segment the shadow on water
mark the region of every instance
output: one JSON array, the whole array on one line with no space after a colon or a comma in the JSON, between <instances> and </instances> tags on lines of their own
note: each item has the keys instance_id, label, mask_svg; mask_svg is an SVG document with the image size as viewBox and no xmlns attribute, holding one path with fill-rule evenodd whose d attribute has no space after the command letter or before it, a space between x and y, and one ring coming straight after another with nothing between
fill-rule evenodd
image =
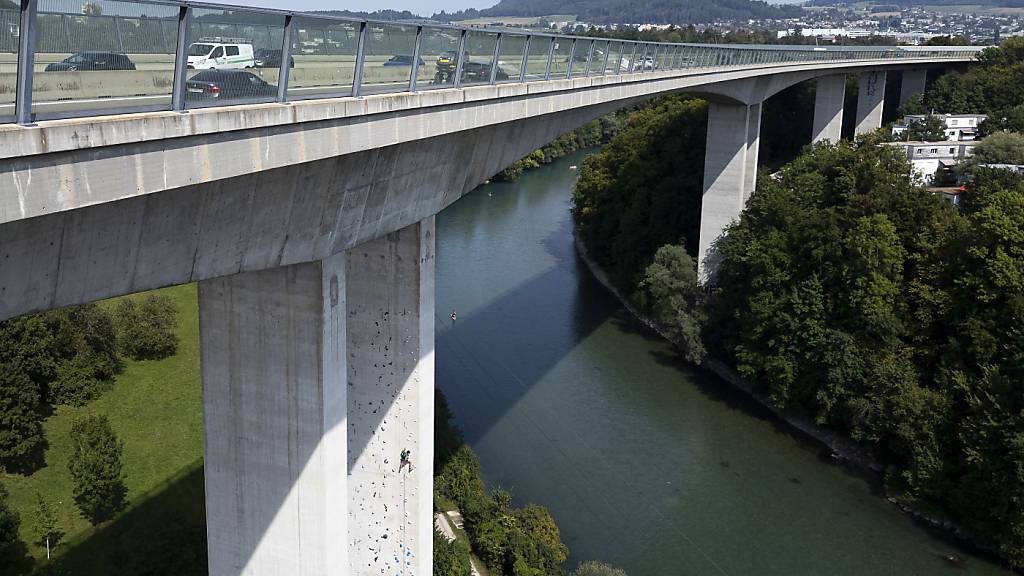
<instances>
[{"instance_id":1,"label":"shadow on water","mask_svg":"<svg viewBox=\"0 0 1024 576\"><path fill-rule=\"evenodd\" d=\"M202 461L199 460L146 494L139 496L129 495L136 503L129 509L82 538L59 544L54 561L36 561L35 574L49 576L97 576L115 574L138 576L207 576L207 549L204 502L204 479ZM24 567L0 570L4 576L29 573Z\"/></svg>"},{"instance_id":2,"label":"shadow on water","mask_svg":"<svg viewBox=\"0 0 1024 576\"><path fill-rule=\"evenodd\" d=\"M594 288L598 281L588 274L579 274L577 270L582 264L571 245L564 242L565 235L571 234L572 220L567 211L556 229L539 242L556 263L542 273L516 286L485 306L452 322L443 309L437 310L438 329L436 339L439 384L453 404L459 404L460 390L484 379L500 381L488 388L491 396L486 403L475 403L456 410L466 441L472 445L478 441L537 383L581 342L613 316L620 307L612 295ZM552 293L562 289L566 275L577 277L576 293L572 298L571 325L563 332L541 338L530 338L533 331L551 322L552 307L564 304L565 295ZM495 318L500 318L500 330L495 330Z\"/></svg>"}]
</instances>

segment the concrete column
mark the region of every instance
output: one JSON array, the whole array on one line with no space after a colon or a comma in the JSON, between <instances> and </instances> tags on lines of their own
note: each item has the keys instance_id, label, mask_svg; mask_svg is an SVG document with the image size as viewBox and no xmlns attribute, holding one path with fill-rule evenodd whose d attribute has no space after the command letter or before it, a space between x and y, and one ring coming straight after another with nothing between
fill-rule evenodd
<instances>
[{"instance_id":1,"label":"concrete column","mask_svg":"<svg viewBox=\"0 0 1024 576\"><path fill-rule=\"evenodd\" d=\"M233 275L199 282L199 293L205 438L205 472L210 574L215 576L260 575L319 576L347 574L346 509L348 503L345 464L346 437L345 320L345 256L340 254L323 261Z\"/></svg>"},{"instance_id":2,"label":"concrete column","mask_svg":"<svg viewBox=\"0 0 1024 576\"><path fill-rule=\"evenodd\" d=\"M759 154L760 130L762 103L749 106L747 132L747 146L745 159L743 193L743 207L747 204L756 187L756 182Z\"/></svg>"},{"instance_id":3,"label":"concrete column","mask_svg":"<svg viewBox=\"0 0 1024 576\"><path fill-rule=\"evenodd\" d=\"M718 263L712 249L725 228L738 217L755 188L761 104L750 105L709 102L708 123L698 261L698 276L702 282L709 282Z\"/></svg>"},{"instance_id":4,"label":"concrete column","mask_svg":"<svg viewBox=\"0 0 1024 576\"><path fill-rule=\"evenodd\" d=\"M860 73L855 130L855 135L866 133L881 127L886 78L886 71L872 71Z\"/></svg>"},{"instance_id":5,"label":"concrete column","mask_svg":"<svg viewBox=\"0 0 1024 576\"><path fill-rule=\"evenodd\" d=\"M813 143L824 141L838 142L841 137L841 131L844 108L846 77L841 74L819 77L816 82L816 91L812 138Z\"/></svg>"},{"instance_id":6,"label":"concrete column","mask_svg":"<svg viewBox=\"0 0 1024 576\"><path fill-rule=\"evenodd\" d=\"M924 93L926 86L927 69L915 69L911 70L903 70L899 103L901 107L911 96Z\"/></svg>"},{"instance_id":7,"label":"concrete column","mask_svg":"<svg viewBox=\"0 0 1024 576\"><path fill-rule=\"evenodd\" d=\"M347 281L348 425L349 555L352 575L381 575L429 576L432 572L432 489L434 365L433 348L434 324L434 216L348 251ZM400 452L410 449L414 470L400 469Z\"/></svg>"}]
</instances>

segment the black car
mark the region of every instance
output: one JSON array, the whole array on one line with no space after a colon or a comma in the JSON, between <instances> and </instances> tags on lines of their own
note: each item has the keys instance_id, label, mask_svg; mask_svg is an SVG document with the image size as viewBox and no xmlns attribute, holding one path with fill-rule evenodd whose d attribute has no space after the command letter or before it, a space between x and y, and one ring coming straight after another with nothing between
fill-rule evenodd
<instances>
[{"instance_id":1,"label":"black car","mask_svg":"<svg viewBox=\"0 0 1024 576\"><path fill-rule=\"evenodd\" d=\"M131 70L137 70L134 64L126 55L110 52L88 51L76 53L60 62L51 63L43 69L48 72L71 71Z\"/></svg>"},{"instance_id":2,"label":"black car","mask_svg":"<svg viewBox=\"0 0 1024 576\"><path fill-rule=\"evenodd\" d=\"M267 83L259 77L249 72L238 70L207 70L197 74L186 82L186 99L193 100L263 98L278 95L278 86Z\"/></svg>"},{"instance_id":3,"label":"black car","mask_svg":"<svg viewBox=\"0 0 1024 576\"><path fill-rule=\"evenodd\" d=\"M264 49L257 49L254 55L254 66L258 68L280 68L282 57L282 50L278 49ZM293 69L295 65L294 58L290 56L289 61L289 67Z\"/></svg>"},{"instance_id":4,"label":"black car","mask_svg":"<svg viewBox=\"0 0 1024 576\"><path fill-rule=\"evenodd\" d=\"M410 55L394 55L387 61L382 66L411 66L413 63L413 57ZM423 59L419 57L418 62L420 66L424 65Z\"/></svg>"},{"instance_id":5,"label":"black car","mask_svg":"<svg viewBox=\"0 0 1024 576\"><path fill-rule=\"evenodd\" d=\"M468 61L463 63L463 82L489 82L492 67L490 62L482 62ZM508 73L498 66L495 75L495 80L500 81L509 79Z\"/></svg>"}]
</instances>

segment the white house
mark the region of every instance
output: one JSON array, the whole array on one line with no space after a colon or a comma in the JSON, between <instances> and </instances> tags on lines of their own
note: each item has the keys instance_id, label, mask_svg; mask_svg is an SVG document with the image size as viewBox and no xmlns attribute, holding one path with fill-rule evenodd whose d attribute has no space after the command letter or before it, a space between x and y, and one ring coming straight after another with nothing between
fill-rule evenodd
<instances>
[{"instance_id":1,"label":"white house","mask_svg":"<svg viewBox=\"0 0 1024 576\"><path fill-rule=\"evenodd\" d=\"M978 127L988 116L983 114L934 114L944 120L946 139L950 141L973 141L976 136ZM892 134L895 138L906 133L911 123L925 121L929 115L922 114L918 115L908 115L903 118L902 122L894 125L892 129Z\"/></svg>"},{"instance_id":2,"label":"white house","mask_svg":"<svg viewBox=\"0 0 1024 576\"><path fill-rule=\"evenodd\" d=\"M958 142L942 141L934 142L908 141L906 142L892 142L887 144L903 148L913 168L913 175L915 183L932 186L940 184L948 178L944 178L958 162L973 155L974 142ZM943 175L936 179L939 174Z\"/></svg>"}]
</instances>

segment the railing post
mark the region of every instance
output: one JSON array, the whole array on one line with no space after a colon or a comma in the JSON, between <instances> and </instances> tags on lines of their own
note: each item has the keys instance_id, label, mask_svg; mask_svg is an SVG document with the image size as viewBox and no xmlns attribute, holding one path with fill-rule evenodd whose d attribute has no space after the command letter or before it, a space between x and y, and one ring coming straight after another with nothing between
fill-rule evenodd
<instances>
[{"instance_id":1,"label":"railing post","mask_svg":"<svg viewBox=\"0 0 1024 576\"><path fill-rule=\"evenodd\" d=\"M468 31L464 29L461 32L458 47L458 52L456 62L454 85L457 88L461 86L462 82L462 73L465 57L466 46Z\"/></svg>"},{"instance_id":2,"label":"railing post","mask_svg":"<svg viewBox=\"0 0 1024 576\"><path fill-rule=\"evenodd\" d=\"M16 122L23 125L31 125L32 117L32 87L36 30L35 26L37 6L37 0L21 0L19 31L19 53L18 57L15 102L15 108Z\"/></svg>"},{"instance_id":3,"label":"railing post","mask_svg":"<svg viewBox=\"0 0 1024 576\"><path fill-rule=\"evenodd\" d=\"M634 41L632 45L632 50L629 61L629 64L627 68L627 72L633 72L636 64L635 62L635 58L638 46Z\"/></svg>"},{"instance_id":4,"label":"railing post","mask_svg":"<svg viewBox=\"0 0 1024 576\"><path fill-rule=\"evenodd\" d=\"M120 52L125 53L127 52L124 47L122 34L119 17L113 16L111 17L113 20L118 43L119 49L120 47Z\"/></svg>"},{"instance_id":5,"label":"railing post","mask_svg":"<svg viewBox=\"0 0 1024 576\"><path fill-rule=\"evenodd\" d=\"M572 42L570 49L570 52L568 61L567 70L565 78L568 79L572 77L572 70L574 62L576 45L577 40L573 37Z\"/></svg>"},{"instance_id":6,"label":"railing post","mask_svg":"<svg viewBox=\"0 0 1024 576\"><path fill-rule=\"evenodd\" d=\"M413 54L409 87L409 92L416 92L417 90L419 64L423 31L423 26L418 26L417 29Z\"/></svg>"},{"instance_id":7,"label":"railing post","mask_svg":"<svg viewBox=\"0 0 1024 576\"><path fill-rule=\"evenodd\" d=\"M545 67L545 80L550 80L550 76L555 46L556 41L556 37L551 37L551 41L549 47L547 61Z\"/></svg>"},{"instance_id":8,"label":"railing post","mask_svg":"<svg viewBox=\"0 0 1024 576\"><path fill-rule=\"evenodd\" d=\"M353 97L361 97L361 92L363 76L366 42L368 23L365 21L361 21L357 45L355 67L353 79L352 94Z\"/></svg>"},{"instance_id":9,"label":"railing post","mask_svg":"<svg viewBox=\"0 0 1024 576\"><path fill-rule=\"evenodd\" d=\"M603 75L607 74L608 70L608 62L610 57L611 47L611 42L610 40L605 43L605 52L602 64L602 69L601 74Z\"/></svg>"},{"instance_id":10,"label":"railing post","mask_svg":"<svg viewBox=\"0 0 1024 576\"><path fill-rule=\"evenodd\" d=\"M596 42L592 39L590 42L590 48L588 52L587 62L586 67L585 76L590 76L593 57L594 51L596 46Z\"/></svg>"},{"instance_id":11,"label":"railing post","mask_svg":"<svg viewBox=\"0 0 1024 576\"><path fill-rule=\"evenodd\" d=\"M521 83L525 81L526 72L527 68L530 51L531 42L533 37L532 35L527 35L524 45L524 51L522 59L520 73L519 82Z\"/></svg>"},{"instance_id":12,"label":"railing post","mask_svg":"<svg viewBox=\"0 0 1024 576\"><path fill-rule=\"evenodd\" d=\"M283 103L287 102L287 90L291 64L292 44L294 36L294 16L291 14L286 14L283 33L280 68L279 68L278 91L278 102Z\"/></svg>"},{"instance_id":13,"label":"railing post","mask_svg":"<svg viewBox=\"0 0 1024 576\"><path fill-rule=\"evenodd\" d=\"M497 35L494 51L492 57L492 61L489 80L489 84L494 85L496 82L496 75L498 68L498 61L502 38L502 33L498 32Z\"/></svg>"},{"instance_id":14,"label":"railing post","mask_svg":"<svg viewBox=\"0 0 1024 576\"><path fill-rule=\"evenodd\" d=\"M185 112L185 95L187 76L187 57L188 43L192 14L192 8L186 5L179 8L178 23L178 29L176 41L174 75L172 93L172 111Z\"/></svg>"}]
</instances>

